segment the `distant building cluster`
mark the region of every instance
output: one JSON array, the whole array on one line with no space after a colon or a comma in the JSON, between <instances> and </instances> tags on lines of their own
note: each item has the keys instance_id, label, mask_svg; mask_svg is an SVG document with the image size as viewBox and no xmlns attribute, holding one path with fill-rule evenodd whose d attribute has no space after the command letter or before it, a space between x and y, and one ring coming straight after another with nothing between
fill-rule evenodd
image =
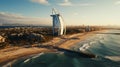
<instances>
[{"instance_id":1,"label":"distant building cluster","mask_svg":"<svg viewBox=\"0 0 120 67\"><path fill-rule=\"evenodd\" d=\"M6 46L10 45L11 46L17 46L26 45L30 45L34 44L41 43L51 40L53 37L52 27L12 27L14 26L10 27L6 26L8 27L0 27L0 48ZM86 26L70 26L66 27L66 34L71 34L80 33L94 31L99 30L99 29L98 27Z\"/></svg>"}]
</instances>

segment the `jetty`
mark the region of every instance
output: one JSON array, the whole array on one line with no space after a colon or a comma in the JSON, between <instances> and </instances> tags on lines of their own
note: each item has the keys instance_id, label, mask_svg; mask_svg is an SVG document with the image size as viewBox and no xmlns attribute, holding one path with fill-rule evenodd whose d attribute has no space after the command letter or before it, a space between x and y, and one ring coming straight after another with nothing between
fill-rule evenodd
<instances>
[{"instance_id":1,"label":"jetty","mask_svg":"<svg viewBox=\"0 0 120 67\"><path fill-rule=\"evenodd\" d=\"M52 49L56 49L58 51L64 52L65 55L72 57L78 57L91 58L95 58L97 56L91 53L85 53L80 51L76 51L68 49L57 47L59 46L46 45L38 45L35 47L43 48Z\"/></svg>"}]
</instances>

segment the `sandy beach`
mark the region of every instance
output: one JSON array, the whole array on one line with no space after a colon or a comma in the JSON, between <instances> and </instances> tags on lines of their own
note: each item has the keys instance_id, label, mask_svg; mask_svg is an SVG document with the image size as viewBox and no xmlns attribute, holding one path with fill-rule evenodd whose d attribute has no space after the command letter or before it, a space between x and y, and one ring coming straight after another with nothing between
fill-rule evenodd
<instances>
[{"instance_id":1,"label":"sandy beach","mask_svg":"<svg viewBox=\"0 0 120 67\"><path fill-rule=\"evenodd\" d=\"M22 57L29 56L30 55L37 54L43 52L54 52L55 50L48 49L46 48L42 48L32 47L28 48L18 47L10 47L8 48L7 48L0 50L0 64L11 61L12 60ZM82 33L75 34L63 36L64 37L56 37L52 40L48 42L44 43L44 45L48 45L49 44L55 46L59 46L57 47L68 49L72 46L81 41L86 39L87 37L92 36L93 36L95 32L98 32L98 31L94 31L94 32Z\"/></svg>"}]
</instances>

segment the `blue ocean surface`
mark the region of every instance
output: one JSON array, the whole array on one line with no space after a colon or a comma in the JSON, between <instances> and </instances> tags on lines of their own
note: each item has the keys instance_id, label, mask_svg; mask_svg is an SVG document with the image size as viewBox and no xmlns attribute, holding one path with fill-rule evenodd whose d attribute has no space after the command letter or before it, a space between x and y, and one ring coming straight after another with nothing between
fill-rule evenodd
<instances>
[{"instance_id":1,"label":"blue ocean surface","mask_svg":"<svg viewBox=\"0 0 120 67\"><path fill-rule=\"evenodd\" d=\"M79 57L73 56L69 56L64 54L64 52L47 53L41 53L31 57L19 59L12 62L11 64L3 66L4 67L6 66L8 67L10 66L13 67L120 67L120 35L118 34L95 34L94 36L88 37L89 38L85 40L78 43L71 47L71 50L77 51L79 52L80 51L88 53L91 53L97 56L96 58L87 58L80 56ZM110 30L112 31L108 31L107 33L120 33L120 30Z\"/></svg>"}]
</instances>

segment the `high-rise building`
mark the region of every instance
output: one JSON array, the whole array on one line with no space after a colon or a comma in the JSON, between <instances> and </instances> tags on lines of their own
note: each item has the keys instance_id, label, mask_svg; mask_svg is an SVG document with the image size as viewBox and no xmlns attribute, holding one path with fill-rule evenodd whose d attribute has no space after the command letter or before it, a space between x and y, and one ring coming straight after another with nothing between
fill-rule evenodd
<instances>
[{"instance_id":1,"label":"high-rise building","mask_svg":"<svg viewBox=\"0 0 120 67\"><path fill-rule=\"evenodd\" d=\"M52 11L52 16L51 14L53 25L53 35L58 35L59 36L67 34L66 33L66 27L62 17L60 13L58 13L58 11L53 8Z\"/></svg>"}]
</instances>

